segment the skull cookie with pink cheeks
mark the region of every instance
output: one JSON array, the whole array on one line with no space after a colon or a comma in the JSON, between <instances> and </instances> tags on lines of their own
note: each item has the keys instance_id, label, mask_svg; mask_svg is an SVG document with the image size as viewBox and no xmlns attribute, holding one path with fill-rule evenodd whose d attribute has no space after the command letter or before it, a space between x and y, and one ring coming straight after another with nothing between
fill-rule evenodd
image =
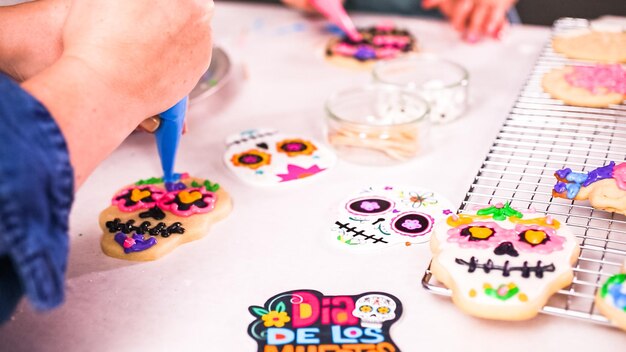
<instances>
[{"instance_id":1,"label":"skull cookie with pink cheeks","mask_svg":"<svg viewBox=\"0 0 626 352\"><path fill-rule=\"evenodd\" d=\"M331 230L332 241L343 248L362 249L375 249L397 244L407 244L424 243L429 241L432 228L436 221L443 217L445 211L451 208L451 204L441 195L425 189L387 186L367 187L340 204L340 208Z\"/></svg>"},{"instance_id":2,"label":"skull cookie with pink cheeks","mask_svg":"<svg viewBox=\"0 0 626 352\"><path fill-rule=\"evenodd\" d=\"M182 174L177 182L165 183L159 177L139 181L120 190L112 197L111 205L100 214L100 226L104 234L101 240L101 248L106 255L116 258L137 261L155 260L172 251L181 244L198 239L207 234L211 225L227 216L231 209L230 196L216 183L206 180L190 177L186 174Z\"/></svg>"},{"instance_id":3,"label":"skull cookie with pink cheeks","mask_svg":"<svg viewBox=\"0 0 626 352\"><path fill-rule=\"evenodd\" d=\"M484 318L503 320L522 320L534 317L554 293L571 283L573 276L572 266L576 261L580 250L575 238L566 226L550 216L532 213L524 214L510 207L508 203L480 209L476 214L453 214L438 224L431 239L431 248L434 257L430 268L436 278L452 291L453 302L468 314Z\"/></svg>"},{"instance_id":4,"label":"skull cookie with pink cheeks","mask_svg":"<svg viewBox=\"0 0 626 352\"><path fill-rule=\"evenodd\" d=\"M330 149L318 142L305 138L283 135L274 130L268 129L254 129L231 136L227 139L227 149L224 156L224 161L228 168L239 178L245 182L257 186L269 186L289 184L316 177L334 166L337 157Z\"/></svg>"}]
</instances>

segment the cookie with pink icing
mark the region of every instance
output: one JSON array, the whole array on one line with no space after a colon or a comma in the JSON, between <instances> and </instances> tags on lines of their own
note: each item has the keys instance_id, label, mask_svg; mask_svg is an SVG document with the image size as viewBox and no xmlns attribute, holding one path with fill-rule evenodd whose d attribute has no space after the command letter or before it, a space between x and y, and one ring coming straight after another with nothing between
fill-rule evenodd
<instances>
[{"instance_id":1,"label":"cookie with pink icing","mask_svg":"<svg viewBox=\"0 0 626 352\"><path fill-rule=\"evenodd\" d=\"M536 213L522 213L506 203L486 207L471 214L452 214L436 225L430 242L433 258L430 269L435 278L451 290L453 302L464 312L482 318L502 320L524 320L534 317L554 293L571 283L573 276L572 266L576 261L580 250L575 238L565 225L552 217Z\"/></svg>"},{"instance_id":2,"label":"cookie with pink icing","mask_svg":"<svg viewBox=\"0 0 626 352\"><path fill-rule=\"evenodd\" d=\"M565 103L570 105L590 107L607 107L613 104L621 104L626 98L626 69L622 66L618 64L609 65L601 64L582 66L580 65L554 69L543 76L542 85L545 91L550 94L553 98L561 100Z\"/></svg>"},{"instance_id":3,"label":"cookie with pink icing","mask_svg":"<svg viewBox=\"0 0 626 352\"><path fill-rule=\"evenodd\" d=\"M381 60L392 59L417 50L417 42L414 36L407 30L398 28L392 23L385 22L371 27L358 29L362 38L359 42L354 41L345 35L341 37L331 39L326 48L325 54L327 59L338 64L354 66L367 66Z\"/></svg>"},{"instance_id":4,"label":"cookie with pink icing","mask_svg":"<svg viewBox=\"0 0 626 352\"><path fill-rule=\"evenodd\" d=\"M613 161L606 165L595 169L587 173L581 172L574 172L569 168L562 169L555 172L555 177L557 181L552 191L553 197L578 200L589 200L590 204L595 208L612 212L620 213L626 215L626 162L617 164Z\"/></svg>"},{"instance_id":5,"label":"cookie with pink icing","mask_svg":"<svg viewBox=\"0 0 626 352\"><path fill-rule=\"evenodd\" d=\"M190 177L186 174L182 174L177 182L165 183L159 177L139 181L123 188L112 197L111 205L100 214L100 226L103 232L101 243L102 251L107 255L116 258L137 261L155 260L170 252L180 245L200 238L207 234L211 225L227 216L232 207L229 195L217 184L207 180Z\"/></svg>"}]
</instances>

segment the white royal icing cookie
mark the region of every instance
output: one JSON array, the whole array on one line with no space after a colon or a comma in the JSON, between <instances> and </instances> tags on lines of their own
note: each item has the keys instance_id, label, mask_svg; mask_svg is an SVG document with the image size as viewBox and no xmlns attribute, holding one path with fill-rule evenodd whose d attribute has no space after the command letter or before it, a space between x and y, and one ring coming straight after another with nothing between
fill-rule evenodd
<instances>
[{"instance_id":1,"label":"white royal icing cookie","mask_svg":"<svg viewBox=\"0 0 626 352\"><path fill-rule=\"evenodd\" d=\"M436 278L451 290L454 303L467 313L478 317L503 320L520 320L532 318L540 311L550 297L560 289L570 284L573 278L572 266L576 261L580 250L575 238L566 226L550 216L534 213L524 214L510 207L508 203L495 205L480 210L475 214L453 214L439 223L431 240L431 247L434 257L430 268Z\"/></svg>"},{"instance_id":2,"label":"white royal icing cookie","mask_svg":"<svg viewBox=\"0 0 626 352\"><path fill-rule=\"evenodd\" d=\"M431 232L436 221L442 218L452 208L450 202L439 194L424 189L392 186L368 187L341 202L331 230L331 234L334 242L345 248L364 248L368 249L381 248L401 243L406 244L424 243L429 241Z\"/></svg>"},{"instance_id":3,"label":"white royal icing cookie","mask_svg":"<svg viewBox=\"0 0 626 352\"><path fill-rule=\"evenodd\" d=\"M257 186L270 186L298 181L315 177L333 167L336 161L336 156L329 148L310 138L280 134L276 131L271 129L254 129L231 136L226 140L227 147L224 157L224 161L229 169L235 173L239 178L248 183Z\"/></svg>"}]
</instances>

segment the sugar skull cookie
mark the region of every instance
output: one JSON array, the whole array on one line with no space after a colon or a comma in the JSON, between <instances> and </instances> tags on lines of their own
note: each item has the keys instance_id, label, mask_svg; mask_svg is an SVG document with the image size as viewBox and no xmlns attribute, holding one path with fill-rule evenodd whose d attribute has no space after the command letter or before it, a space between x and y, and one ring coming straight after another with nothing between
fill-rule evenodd
<instances>
[{"instance_id":1,"label":"sugar skull cookie","mask_svg":"<svg viewBox=\"0 0 626 352\"><path fill-rule=\"evenodd\" d=\"M200 238L207 234L211 225L227 216L232 207L230 197L219 185L208 180L191 177L183 173L177 182L164 184L162 179L154 178L139 181L120 190L112 198L111 205L101 213L99 221L103 234L101 241L101 248L106 255L116 258L137 261L155 260L170 252L180 245Z\"/></svg>"},{"instance_id":2,"label":"sugar skull cookie","mask_svg":"<svg viewBox=\"0 0 626 352\"><path fill-rule=\"evenodd\" d=\"M579 200L589 200L590 204L595 208L612 212L620 213L626 215L626 162L618 164L611 162L609 164L595 169L587 173L573 172L570 168L566 168L556 171L555 174L557 181L552 191L553 196L561 198Z\"/></svg>"},{"instance_id":3,"label":"sugar skull cookie","mask_svg":"<svg viewBox=\"0 0 626 352\"><path fill-rule=\"evenodd\" d=\"M229 169L243 181L256 186L268 186L294 183L304 179L309 179L315 177L333 167L336 161L336 156L330 149L318 142L306 137L284 135L270 129L259 129L246 131L228 138L224 161Z\"/></svg>"},{"instance_id":4,"label":"sugar skull cookie","mask_svg":"<svg viewBox=\"0 0 626 352\"><path fill-rule=\"evenodd\" d=\"M479 210L476 214L450 214L445 221L439 222L431 239L431 248L433 255L431 270L436 278L452 291L452 300L464 312L478 317L502 320L522 320L534 317L554 293L571 283L573 276L572 265L576 262L579 252L579 247L574 237L564 224L551 217L538 214L523 214L507 205L499 204Z\"/></svg>"},{"instance_id":5,"label":"sugar skull cookie","mask_svg":"<svg viewBox=\"0 0 626 352\"><path fill-rule=\"evenodd\" d=\"M597 307L603 315L605 315L613 324L626 331L626 259L622 268L622 273L611 276L599 289L596 295L595 302Z\"/></svg>"},{"instance_id":6,"label":"sugar skull cookie","mask_svg":"<svg viewBox=\"0 0 626 352\"><path fill-rule=\"evenodd\" d=\"M382 248L397 244L411 244L428 242L434 225L451 206L450 202L439 194L425 189L388 186L368 187L353 195L341 203L331 229L332 240L342 248L363 249L371 249Z\"/></svg>"},{"instance_id":7,"label":"sugar skull cookie","mask_svg":"<svg viewBox=\"0 0 626 352\"><path fill-rule=\"evenodd\" d=\"M620 64L607 65L598 64L583 66L579 65L575 66L567 66L563 68L557 68L545 74L542 80L543 89L554 98L560 100L569 105L589 107L607 107L613 104L621 104L626 97L626 70Z\"/></svg>"},{"instance_id":8,"label":"sugar skull cookie","mask_svg":"<svg viewBox=\"0 0 626 352\"><path fill-rule=\"evenodd\" d=\"M326 47L326 59L336 64L358 68L364 68L369 67L376 62L381 60L393 59L407 53L417 51L417 43L415 38L409 31L397 28L393 23L384 22L372 27L364 28L359 28L358 31L363 39L357 43L345 35L341 37L331 39Z\"/></svg>"}]
</instances>

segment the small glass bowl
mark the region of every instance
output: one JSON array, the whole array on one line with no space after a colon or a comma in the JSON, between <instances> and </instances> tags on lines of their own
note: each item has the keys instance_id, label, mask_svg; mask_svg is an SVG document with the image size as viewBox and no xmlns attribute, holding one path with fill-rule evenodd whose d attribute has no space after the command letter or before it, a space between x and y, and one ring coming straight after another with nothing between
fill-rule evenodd
<instances>
[{"instance_id":1,"label":"small glass bowl","mask_svg":"<svg viewBox=\"0 0 626 352\"><path fill-rule=\"evenodd\" d=\"M419 92L430 104L430 119L435 123L443 123L455 120L461 116L467 109L469 77L467 70L458 64L429 55L419 55L417 56L407 56L377 63L373 70L373 74L375 82L394 85Z\"/></svg>"},{"instance_id":2,"label":"small glass bowl","mask_svg":"<svg viewBox=\"0 0 626 352\"><path fill-rule=\"evenodd\" d=\"M389 165L408 160L420 154L427 145L426 140L428 136L429 118L429 105L417 92L391 85L371 84L340 91L330 96L326 102L327 122L327 135L329 143L334 147L340 157L349 161L361 164Z\"/></svg>"}]
</instances>

